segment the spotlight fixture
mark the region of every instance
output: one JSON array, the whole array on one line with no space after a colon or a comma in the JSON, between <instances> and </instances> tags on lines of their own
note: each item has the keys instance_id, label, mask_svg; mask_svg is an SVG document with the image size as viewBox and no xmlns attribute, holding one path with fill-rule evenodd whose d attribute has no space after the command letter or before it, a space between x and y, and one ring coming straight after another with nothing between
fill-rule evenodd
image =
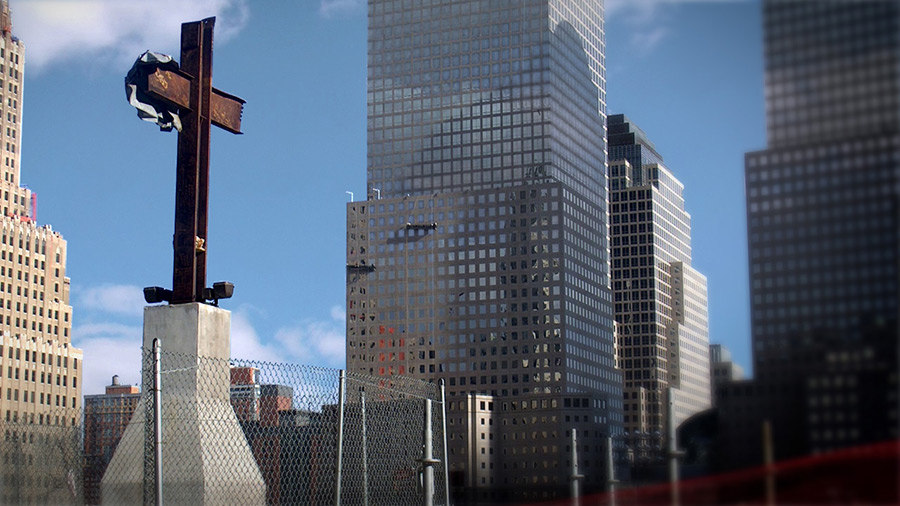
<instances>
[{"instance_id":1,"label":"spotlight fixture","mask_svg":"<svg viewBox=\"0 0 900 506\"><path fill-rule=\"evenodd\" d=\"M230 282L223 281L214 283L212 288L205 288L203 291L203 298L208 301L211 301L214 306L218 306L218 301L221 299L231 298L234 290L234 285Z\"/></svg>"},{"instance_id":2,"label":"spotlight fixture","mask_svg":"<svg viewBox=\"0 0 900 506\"><path fill-rule=\"evenodd\" d=\"M234 285L230 282L215 282L212 288L204 288L202 292L202 299L198 302L211 302L214 306L218 306L219 299L227 299L232 297L234 290ZM145 301L149 304L154 304L164 302L171 302L174 293L171 290L156 286L151 287L145 287L143 290Z\"/></svg>"},{"instance_id":3,"label":"spotlight fixture","mask_svg":"<svg viewBox=\"0 0 900 506\"><path fill-rule=\"evenodd\" d=\"M213 290L215 294L217 299L224 299L231 298L234 291L234 287L233 283L225 281L213 283Z\"/></svg>"},{"instance_id":4,"label":"spotlight fixture","mask_svg":"<svg viewBox=\"0 0 900 506\"><path fill-rule=\"evenodd\" d=\"M143 292L145 301L149 304L153 304L163 302L170 302L173 294L172 291L158 286L154 286L152 287L144 287Z\"/></svg>"}]
</instances>

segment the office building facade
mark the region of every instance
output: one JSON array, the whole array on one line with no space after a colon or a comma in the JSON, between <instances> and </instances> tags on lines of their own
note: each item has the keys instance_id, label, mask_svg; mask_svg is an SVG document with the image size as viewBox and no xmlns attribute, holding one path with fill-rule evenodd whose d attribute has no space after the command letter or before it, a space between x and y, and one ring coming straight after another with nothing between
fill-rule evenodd
<instances>
[{"instance_id":1,"label":"office building facade","mask_svg":"<svg viewBox=\"0 0 900 506\"><path fill-rule=\"evenodd\" d=\"M729 350L721 344L712 344L709 349L710 361L710 369L711 389L713 393L722 386L732 382L744 379L744 372L742 367L733 361ZM712 398L715 399L715 393Z\"/></svg>"},{"instance_id":2,"label":"office building facade","mask_svg":"<svg viewBox=\"0 0 900 506\"><path fill-rule=\"evenodd\" d=\"M692 415L710 407L707 290L706 277L691 267L691 221L684 204L683 186L663 164L663 160L645 134L622 114L608 116L609 145L610 229L614 307L617 326L617 350L619 366L624 375L624 408L625 428L629 433L666 434L666 389L673 389L675 423L679 424Z\"/></svg>"},{"instance_id":3,"label":"office building facade","mask_svg":"<svg viewBox=\"0 0 900 506\"><path fill-rule=\"evenodd\" d=\"M287 477L294 478L296 473L286 472L284 463L291 458L284 449L299 437L285 415L293 410L293 389L285 385L260 383L260 370L253 367L238 367L232 366L230 370L230 402L239 421L252 451L255 461L266 484L266 500L268 504L281 504L289 501L291 484Z\"/></svg>"},{"instance_id":4,"label":"office building facade","mask_svg":"<svg viewBox=\"0 0 900 506\"><path fill-rule=\"evenodd\" d=\"M71 346L71 327L72 309L69 303L70 280L66 275L66 241L48 225L38 226L36 222L36 195L20 183L22 104L25 59L23 42L12 35L8 1L1 1L0 6L0 85L3 98L0 102L0 134L2 146L0 170L3 174L0 222L0 344L2 348L0 383L0 414L6 422L34 424L75 424L81 404L82 351Z\"/></svg>"},{"instance_id":5,"label":"office building facade","mask_svg":"<svg viewBox=\"0 0 900 506\"><path fill-rule=\"evenodd\" d=\"M85 395L84 400L84 440L83 444L84 462L83 476L84 484L84 504L100 504L101 481L104 473L132 416L140 401L141 394L138 385L120 385L118 376L113 376L110 385L105 386L105 394Z\"/></svg>"},{"instance_id":6,"label":"office building facade","mask_svg":"<svg viewBox=\"0 0 900 506\"><path fill-rule=\"evenodd\" d=\"M20 173L25 47L24 42L13 36L10 10L7 0L0 0L0 173L0 304L0 423L5 423L4 438L0 445L8 462L23 462L17 466L6 466L0 473L0 482L7 484L0 491L0 503L30 503L37 500L34 485L47 475L64 467L79 469L82 463L67 460L61 455L51 455L46 449L57 439L64 441L80 425L82 361L83 352L71 345L72 308L69 304L69 279L66 275L66 240L48 225L39 226L36 222L36 195L21 184ZM59 499L43 497L40 501L56 501Z\"/></svg>"},{"instance_id":7,"label":"office building facade","mask_svg":"<svg viewBox=\"0 0 900 506\"><path fill-rule=\"evenodd\" d=\"M776 459L896 438L898 423L898 265L900 217L898 213L898 179L900 168L900 6L895 2L870 1L848 2L765 1L763 7L765 33L767 149L745 155L754 380L732 394L753 394L772 425ZM759 419L749 434L729 433L731 439L759 440ZM753 452L734 465L758 464L759 452ZM723 412L722 427L727 432L728 421L743 414ZM739 408L740 398L725 400Z\"/></svg>"},{"instance_id":8,"label":"office building facade","mask_svg":"<svg viewBox=\"0 0 900 506\"><path fill-rule=\"evenodd\" d=\"M600 488L605 474L601 448L607 434L621 432L621 375L615 367L607 236L604 118L603 3L594 1L427 1L399 2L374 0L369 3L368 134L367 200L348 204L347 357L349 370L385 377L400 375L445 382L448 393L451 483L459 487L534 498L556 496L568 489L569 430L585 431L587 487ZM576 398L592 411L575 421L563 406Z\"/></svg>"}]
</instances>

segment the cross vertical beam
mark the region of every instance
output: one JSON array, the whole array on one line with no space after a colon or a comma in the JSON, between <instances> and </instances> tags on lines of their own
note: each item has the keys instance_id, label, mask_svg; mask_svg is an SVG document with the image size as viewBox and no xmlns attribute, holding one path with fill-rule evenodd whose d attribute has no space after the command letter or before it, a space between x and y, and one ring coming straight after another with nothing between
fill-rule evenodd
<instances>
[{"instance_id":1,"label":"cross vertical beam","mask_svg":"<svg viewBox=\"0 0 900 506\"><path fill-rule=\"evenodd\" d=\"M171 303L204 302L203 291L205 286L207 242L210 117L213 31L215 18L208 18L201 21L182 24L181 38L181 70L190 76L190 109L180 109L182 129L178 136L174 246L173 290Z\"/></svg>"},{"instance_id":2,"label":"cross vertical beam","mask_svg":"<svg viewBox=\"0 0 900 506\"><path fill-rule=\"evenodd\" d=\"M212 124L234 134L241 134L241 120L244 101L237 97L212 88L213 32L216 18L212 17L199 21L182 24L181 41L181 67L173 69L169 57L146 53L140 57L126 77L126 94L130 103L139 109L139 117L155 121L164 127L168 124L165 115L157 111L179 112L181 127L178 138L175 215L175 223L173 239L174 258L172 291L158 286L144 289L145 300L151 304L164 301L174 304L212 301L216 306L219 299L230 298L234 287L228 282L215 283L211 289L206 287L206 260L208 248L208 202L210 158L210 132Z\"/></svg>"}]
</instances>

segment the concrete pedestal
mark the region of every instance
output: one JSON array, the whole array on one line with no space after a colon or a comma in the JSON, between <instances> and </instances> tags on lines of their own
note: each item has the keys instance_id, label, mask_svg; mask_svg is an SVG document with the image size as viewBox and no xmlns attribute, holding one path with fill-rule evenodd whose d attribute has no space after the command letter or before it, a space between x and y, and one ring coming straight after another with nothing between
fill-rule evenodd
<instances>
[{"instance_id":1,"label":"concrete pedestal","mask_svg":"<svg viewBox=\"0 0 900 506\"><path fill-rule=\"evenodd\" d=\"M162 429L163 503L167 505L188 505L265 504L265 484L230 403L230 312L205 304L184 304L146 307L144 313L144 348L150 351L154 339L159 338L162 345ZM134 414L102 480L102 504L143 504L145 465L145 449L152 451L151 431L145 431L146 403L142 402ZM143 392L150 394L152 375L144 374ZM149 477L152 464L148 454L146 471Z\"/></svg>"}]
</instances>

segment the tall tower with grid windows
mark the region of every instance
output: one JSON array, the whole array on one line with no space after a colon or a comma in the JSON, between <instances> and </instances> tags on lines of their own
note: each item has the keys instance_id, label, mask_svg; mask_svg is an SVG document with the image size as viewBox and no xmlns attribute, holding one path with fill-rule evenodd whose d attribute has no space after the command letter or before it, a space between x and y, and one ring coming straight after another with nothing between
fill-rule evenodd
<instances>
[{"instance_id":1,"label":"tall tower with grid windows","mask_svg":"<svg viewBox=\"0 0 900 506\"><path fill-rule=\"evenodd\" d=\"M691 267L691 219L685 208L682 184L663 163L662 158L643 132L623 115L608 115L610 203L610 231L614 308L618 327L617 346L619 365L624 375L624 407L625 429L631 434L666 434L666 388L673 389L674 419L678 425L692 415L710 407L711 402L709 374L707 288L706 277Z\"/></svg>"},{"instance_id":2,"label":"tall tower with grid windows","mask_svg":"<svg viewBox=\"0 0 900 506\"><path fill-rule=\"evenodd\" d=\"M449 405L450 484L509 497L538 499L567 493L571 471L570 433L577 429L586 489L602 489L605 477L605 436L622 432L622 378L615 365L613 310L609 279L605 129L605 92L603 4L597 0L451 1L369 1L367 199L348 204L347 257L347 368L389 379L397 374L446 383Z\"/></svg>"},{"instance_id":3,"label":"tall tower with grid windows","mask_svg":"<svg viewBox=\"0 0 900 506\"><path fill-rule=\"evenodd\" d=\"M8 0L1 0L0 5L0 149L0 171L3 175L0 184L0 314L0 422L7 424L6 438L2 443L8 454L21 453L23 465L36 468L34 473L24 472L16 475L38 478L54 465L64 465L57 456L51 455L31 442L50 436L48 427L74 426L80 424L82 360L83 352L71 345L72 308L69 304L69 279L66 275L66 240L48 225L39 226L36 222L36 195L21 184L20 173L22 109L25 55L25 43L13 36ZM31 489L27 482L0 489L0 502L27 502Z\"/></svg>"},{"instance_id":4,"label":"tall tower with grid windows","mask_svg":"<svg viewBox=\"0 0 900 506\"><path fill-rule=\"evenodd\" d=\"M762 457L759 443L763 417L771 423L776 459L898 438L898 313L900 309L900 235L900 5L896 2L869 0L853 2L764 1L767 149L746 153L745 162L754 380L735 384L719 393L720 437L729 450L727 466L759 465Z\"/></svg>"}]
</instances>

